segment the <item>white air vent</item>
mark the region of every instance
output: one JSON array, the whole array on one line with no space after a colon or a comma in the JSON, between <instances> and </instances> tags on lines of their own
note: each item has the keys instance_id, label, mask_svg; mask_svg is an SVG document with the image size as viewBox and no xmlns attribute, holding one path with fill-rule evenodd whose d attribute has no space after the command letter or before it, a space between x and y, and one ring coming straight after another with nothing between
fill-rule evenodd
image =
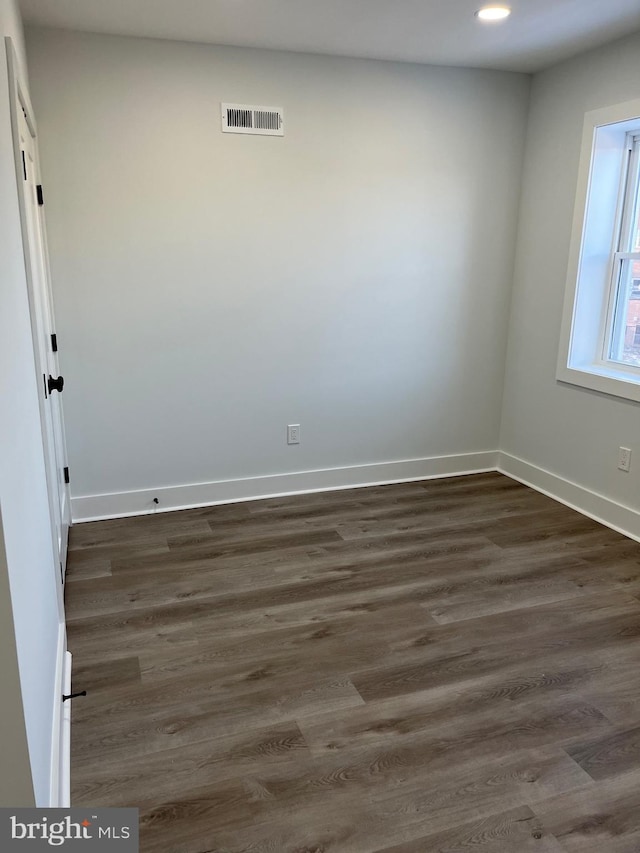
<instances>
[{"instance_id":1,"label":"white air vent","mask_svg":"<svg viewBox=\"0 0 640 853\"><path fill-rule=\"evenodd\" d=\"M279 136L284 136L283 113L282 108L222 103L222 132Z\"/></svg>"}]
</instances>

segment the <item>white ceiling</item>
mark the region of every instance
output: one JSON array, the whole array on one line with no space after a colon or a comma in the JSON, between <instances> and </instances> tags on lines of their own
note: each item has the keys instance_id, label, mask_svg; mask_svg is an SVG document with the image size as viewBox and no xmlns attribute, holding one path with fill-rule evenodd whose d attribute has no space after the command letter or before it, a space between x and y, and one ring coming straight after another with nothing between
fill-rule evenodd
<instances>
[{"instance_id":1,"label":"white ceiling","mask_svg":"<svg viewBox=\"0 0 640 853\"><path fill-rule=\"evenodd\" d=\"M504 0L514 11L504 24L481 24L473 14L487 0L20 0L25 23L96 32L358 57L534 72L579 52L640 29L640 0Z\"/></svg>"}]
</instances>

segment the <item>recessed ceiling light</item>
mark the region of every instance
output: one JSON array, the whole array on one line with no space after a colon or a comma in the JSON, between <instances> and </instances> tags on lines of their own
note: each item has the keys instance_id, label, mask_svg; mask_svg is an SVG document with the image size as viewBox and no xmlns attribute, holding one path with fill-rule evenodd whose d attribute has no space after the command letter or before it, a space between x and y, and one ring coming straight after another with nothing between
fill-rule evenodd
<instances>
[{"instance_id":1,"label":"recessed ceiling light","mask_svg":"<svg viewBox=\"0 0 640 853\"><path fill-rule=\"evenodd\" d=\"M476 12L476 16L481 20L491 22L501 21L507 18L511 13L511 8L504 6L487 6Z\"/></svg>"}]
</instances>

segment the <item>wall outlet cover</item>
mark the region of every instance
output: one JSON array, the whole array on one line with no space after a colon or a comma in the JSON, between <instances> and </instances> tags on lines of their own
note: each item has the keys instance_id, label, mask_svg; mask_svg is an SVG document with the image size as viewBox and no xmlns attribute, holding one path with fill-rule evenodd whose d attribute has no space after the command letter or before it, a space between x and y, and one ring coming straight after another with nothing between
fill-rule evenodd
<instances>
[{"instance_id":1,"label":"wall outlet cover","mask_svg":"<svg viewBox=\"0 0 640 853\"><path fill-rule=\"evenodd\" d=\"M619 449L618 462L618 466L619 470L626 472L630 472L631 456L632 452L630 448L620 447Z\"/></svg>"},{"instance_id":2,"label":"wall outlet cover","mask_svg":"<svg viewBox=\"0 0 640 853\"><path fill-rule=\"evenodd\" d=\"M287 443L291 445L300 443L300 424L289 424L287 427Z\"/></svg>"}]
</instances>

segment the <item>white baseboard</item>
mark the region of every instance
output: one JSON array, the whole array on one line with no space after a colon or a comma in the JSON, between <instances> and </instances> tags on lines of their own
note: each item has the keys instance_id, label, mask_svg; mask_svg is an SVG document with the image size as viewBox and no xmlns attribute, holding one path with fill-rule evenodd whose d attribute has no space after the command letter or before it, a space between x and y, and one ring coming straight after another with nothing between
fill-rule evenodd
<instances>
[{"instance_id":1,"label":"white baseboard","mask_svg":"<svg viewBox=\"0 0 640 853\"><path fill-rule=\"evenodd\" d=\"M481 452L344 467L196 484L191 484L109 494L81 496L72 498L72 516L74 523L147 514L162 511L170 511L271 497L416 481L496 470L498 455L497 451ZM158 499L158 504L154 505L154 498Z\"/></svg>"},{"instance_id":2,"label":"white baseboard","mask_svg":"<svg viewBox=\"0 0 640 853\"><path fill-rule=\"evenodd\" d=\"M510 454L497 451L481 452L273 475L98 495L79 496L72 499L73 523L141 515L273 497L417 481L496 470L635 540L640 541L640 512Z\"/></svg>"},{"instance_id":3,"label":"white baseboard","mask_svg":"<svg viewBox=\"0 0 640 853\"><path fill-rule=\"evenodd\" d=\"M51 754L50 807L54 808L66 805L64 778L63 766L71 760L67 753L70 743L65 741L64 704L62 700L63 693L67 692L67 678L70 684L70 667L67 673L69 654L66 649L66 632L64 622L59 627L54 688L52 716L52 743Z\"/></svg>"},{"instance_id":4,"label":"white baseboard","mask_svg":"<svg viewBox=\"0 0 640 853\"><path fill-rule=\"evenodd\" d=\"M600 494L509 454L500 452L498 466L500 472L550 497L616 531L636 541L640 541L640 512Z\"/></svg>"}]
</instances>

